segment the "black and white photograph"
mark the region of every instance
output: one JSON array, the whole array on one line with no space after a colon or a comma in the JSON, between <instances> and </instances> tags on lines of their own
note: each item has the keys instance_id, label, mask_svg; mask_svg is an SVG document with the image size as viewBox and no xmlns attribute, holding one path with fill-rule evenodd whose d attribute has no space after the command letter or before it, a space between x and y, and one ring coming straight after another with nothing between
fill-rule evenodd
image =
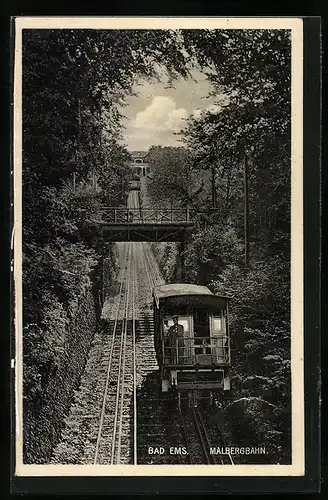
<instances>
[{"instance_id":1,"label":"black and white photograph","mask_svg":"<svg viewBox=\"0 0 328 500\"><path fill-rule=\"evenodd\" d=\"M304 474L303 304L302 65L302 19L290 18L21 18L15 22L14 167L15 379L16 475L272 475L299 476Z\"/></svg>"}]
</instances>

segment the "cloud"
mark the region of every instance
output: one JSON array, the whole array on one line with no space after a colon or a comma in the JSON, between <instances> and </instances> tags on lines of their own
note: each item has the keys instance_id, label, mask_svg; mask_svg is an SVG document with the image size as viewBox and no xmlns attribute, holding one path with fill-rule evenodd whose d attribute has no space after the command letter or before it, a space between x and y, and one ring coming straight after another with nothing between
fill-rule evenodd
<instances>
[{"instance_id":1,"label":"cloud","mask_svg":"<svg viewBox=\"0 0 328 500\"><path fill-rule=\"evenodd\" d=\"M209 112L214 114L219 112L220 110L221 112L222 107L218 105L214 104L210 104L212 105L207 106L206 110L209 111Z\"/></svg>"},{"instance_id":2,"label":"cloud","mask_svg":"<svg viewBox=\"0 0 328 500\"><path fill-rule=\"evenodd\" d=\"M201 108L197 108L193 111L192 116L197 119L201 117L203 110L199 109Z\"/></svg>"},{"instance_id":3,"label":"cloud","mask_svg":"<svg viewBox=\"0 0 328 500\"><path fill-rule=\"evenodd\" d=\"M220 112L222 109L222 107L216 104L210 104L204 109L197 108L193 111L192 116L197 119L199 119L205 111L215 114Z\"/></svg>"},{"instance_id":4,"label":"cloud","mask_svg":"<svg viewBox=\"0 0 328 500\"><path fill-rule=\"evenodd\" d=\"M146 150L152 145L175 146L182 146L181 138L178 134L185 126L189 116L200 118L205 109L209 112L216 113L221 110L220 102L214 103L209 98L205 98L204 94L207 87L203 90L203 85L194 85L192 81L188 84L183 81L177 83L175 89L169 89L158 84L152 84L144 83L141 87L138 98L134 97L128 107L127 111L126 125L123 140L130 150Z\"/></svg>"},{"instance_id":5,"label":"cloud","mask_svg":"<svg viewBox=\"0 0 328 500\"><path fill-rule=\"evenodd\" d=\"M150 105L145 108L144 110L137 113L132 125L134 129L162 132L166 131L177 132L184 126L184 121L188 116L188 111L184 108L177 108L175 100L171 97L163 96L155 96Z\"/></svg>"}]
</instances>

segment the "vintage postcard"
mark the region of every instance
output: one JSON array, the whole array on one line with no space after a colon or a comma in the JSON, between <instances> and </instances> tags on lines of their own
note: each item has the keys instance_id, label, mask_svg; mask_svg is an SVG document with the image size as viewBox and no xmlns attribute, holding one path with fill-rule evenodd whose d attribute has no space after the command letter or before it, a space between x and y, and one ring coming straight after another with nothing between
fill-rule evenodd
<instances>
[{"instance_id":1,"label":"vintage postcard","mask_svg":"<svg viewBox=\"0 0 328 500\"><path fill-rule=\"evenodd\" d=\"M303 23L301 18L19 17L14 20L14 232L15 356L12 361L15 380L15 474L19 476L304 476L303 277Z\"/></svg>"}]
</instances>

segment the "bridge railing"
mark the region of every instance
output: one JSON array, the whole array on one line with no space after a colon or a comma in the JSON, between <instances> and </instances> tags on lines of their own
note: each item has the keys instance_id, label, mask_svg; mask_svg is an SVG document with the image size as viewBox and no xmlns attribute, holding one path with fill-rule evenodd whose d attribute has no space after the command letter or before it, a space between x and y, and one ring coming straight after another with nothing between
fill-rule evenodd
<instances>
[{"instance_id":1,"label":"bridge railing","mask_svg":"<svg viewBox=\"0 0 328 500\"><path fill-rule=\"evenodd\" d=\"M102 217L104 221L109 224L118 224L125 223L140 224L161 224L184 223L189 223L193 222L196 213L188 208L166 209L129 208L123 207L107 207L102 210Z\"/></svg>"}]
</instances>

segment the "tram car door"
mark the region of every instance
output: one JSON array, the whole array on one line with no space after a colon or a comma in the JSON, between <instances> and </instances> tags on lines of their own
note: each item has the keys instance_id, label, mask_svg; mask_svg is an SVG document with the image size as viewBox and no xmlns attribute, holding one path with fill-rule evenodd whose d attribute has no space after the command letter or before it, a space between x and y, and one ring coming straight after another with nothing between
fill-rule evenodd
<instances>
[{"instance_id":1,"label":"tram car door","mask_svg":"<svg viewBox=\"0 0 328 500\"><path fill-rule=\"evenodd\" d=\"M190 363L192 358L195 354L193 338L193 319L192 315L178 315L178 324L183 327L183 341L180 345L176 345L176 349L174 351L173 347L168 348L166 352L168 357L170 357L172 362L177 364L181 364L185 365ZM173 315L169 316L164 316L163 321L164 342L167 344L169 343L164 341L168 338L168 334L169 330L174 324L173 319Z\"/></svg>"}]
</instances>

